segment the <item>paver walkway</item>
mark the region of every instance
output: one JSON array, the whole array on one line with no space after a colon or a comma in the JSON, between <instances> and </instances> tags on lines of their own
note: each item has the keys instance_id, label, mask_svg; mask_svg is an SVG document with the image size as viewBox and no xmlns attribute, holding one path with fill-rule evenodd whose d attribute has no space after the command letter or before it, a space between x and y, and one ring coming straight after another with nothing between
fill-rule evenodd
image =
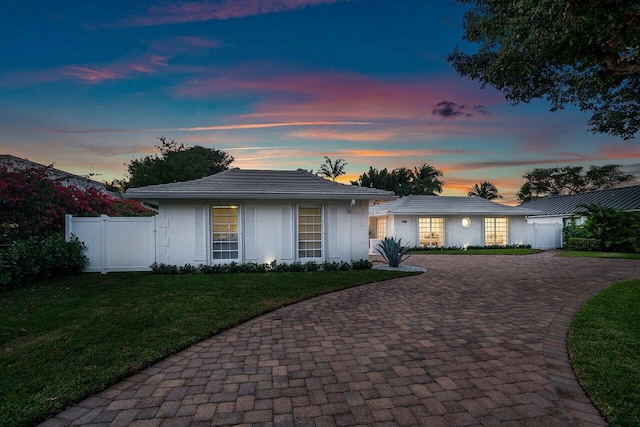
<instances>
[{"instance_id":1,"label":"paver walkway","mask_svg":"<svg viewBox=\"0 0 640 427\"><path fill-rule=\"evenodd\" d=\"M559 258L549 252L530 256L413 256L408 263L429 268L426 274L358 287L295 304L260 317L193 346L96 395L50 419L43 425L175 426L190 425L341 426L362 425L487 426L496 425L527 426L606 425L585 396L570 369L566 349L566 334L571 318L581 304L604 287L620 280L640 277L640 262L633 260Z\"/></svg>"}]
</instances>

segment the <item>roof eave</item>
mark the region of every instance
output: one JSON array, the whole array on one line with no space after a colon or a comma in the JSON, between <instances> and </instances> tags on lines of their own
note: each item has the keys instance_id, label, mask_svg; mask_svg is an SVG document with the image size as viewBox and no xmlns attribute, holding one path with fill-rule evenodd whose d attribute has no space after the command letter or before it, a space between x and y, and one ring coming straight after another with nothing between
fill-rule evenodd
<instances>
[{"instance_id":1,"label":"roof eave","mask_svg":"<svg viewBox=\"0 0 640 427\"><path fill-rule=\"evenodd\" d=\"M172 199L177 200L196 199L219 200L230 200L228 199L240 200L244 199L251 200L291 200L293 199L306 200L393 200L397 197L393 194L350 194L320 193L246 193L232 192L226 193L186 192L182 191L177 193L157 192L128 192L124 194L125 198L137 200L161 200Z\"/></svg>"}]
</instances>

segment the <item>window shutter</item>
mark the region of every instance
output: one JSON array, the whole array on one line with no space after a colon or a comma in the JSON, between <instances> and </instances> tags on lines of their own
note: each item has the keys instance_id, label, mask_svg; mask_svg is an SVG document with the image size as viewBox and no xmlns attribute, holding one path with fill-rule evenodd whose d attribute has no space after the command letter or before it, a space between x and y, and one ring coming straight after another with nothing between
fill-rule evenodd
<instances>
[{"instance_id":1,"label":"window shutter","mask_svg":"<svg viewBox=\"0 0 640 427\"><path fill-rule=\"evenodd\" d=\"M256 207L252 206L246 206L245 209L245 239L244 243L245 253L245 258L248 260L255 260L258 258L257 251L257 237L256 214Z\"/></svg>"},{"instance_id":2,"label":"window shutter","mask_svg":"<svg viewBox=\"0 0 640 427\"><path fill-rule=\"evenodd\" d=\"M288 206L289 207L282 207L281 210L282 221L281 224L282 246L281 251L281 260L293 260L293 239L292 208Z\"/></svg>"},{"instance_id":3,"label":"window shutter","mask_svg":"<svg viewBox=\"0 0 640 427\"><path fill-rule=\"evenodd\" d=\"M340 258L340 249L339 228L339 224L338 207L330 207L329 210L328 221L329 219L328 230L328 252L329 258Z\"/></svg>"},{"instance_id":4,"label":"window shutter","mask_svg":"<svg viewBox=\"0 0 640 427\"><path fill-rule=\"evenodd\" d=\"M195 226L195 261L201 261L206 262L206 220L205 216L206 214L206 210L205 206L201 205L194 206Z\"/></svg>"}]
</instances>

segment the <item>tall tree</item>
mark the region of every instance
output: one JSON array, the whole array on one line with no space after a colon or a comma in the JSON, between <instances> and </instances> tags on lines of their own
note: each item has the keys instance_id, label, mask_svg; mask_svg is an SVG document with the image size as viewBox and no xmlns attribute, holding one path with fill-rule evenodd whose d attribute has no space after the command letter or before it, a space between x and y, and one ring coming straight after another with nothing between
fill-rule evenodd
<instances>
[{"instance_id":1,"label":"tall tree","mask_svg":"<svg viewBox=\"0 0 640 427\"><path fill-rule=\"evenodd\" d=\"M444 174L439 170L432 166L424 163L414 169L413 190L412 194L425 195L434 195L442 192L445 182L439 179Z\"/></svg>"},{"instance_id":2,"label":"tall tree","mask_svg":"<svg viewBox=\"0 0 640 427\"><path fill-rule=\"evenodd\" d=\"M159 137L161 144L155 146L160 150L160 155L150 155L140 159L134 159L127 166L128 179L121 182L124 189L135 187L184 181L196 179L215 174L228 169L234 158L224 151L196 145L188 147L173 140L169 141L164 137Z\"/></svg>"},{"instance_id":3,"label":"tall tree","mask_svg":"<svg viewBox=\"0 0 640 427\"><path fill-rule=\"evenodd\" d=\"M324 156L325 162L320 166L318 174L335 182L338 177L346 174L344 169L347 164L344 159L336 159L334 163L328 156Z\"/></svg>"},{"instance_id":4,"label":"tall tree","mask_svg":"<svg viewBox=\"0 0 640 427\"><path fill-rule=\"evenodd\" d=\"M464 18L464 40L480 45L476 53L468 54L457 48L447 57L458 73L481 82L483 87L489 85L503 92L508 100L515 104L538 98L550 101L552 112L570 104L578 105L580 109L593 113L589 122L593 132L619 135L626 139L634 137L640 127L640 11L637 0L592 1L526 0L457 0L473 5Z\"/></svg>"},{"instance_id":5,"label":"tall tree","mask_svg":"<svg viewBox=\"0 0 640 427\"><path fill-rule=\"evenodd\" d=\"M479 184L474 184L471 190L468 194L469 197L475 196L476 197L480 197L488 200L501 199L504 197L500 195L496 186L490 182L485 181Z\"/></svg>"},{"instance_id":6,"label":"tall tree","mask_svg":"<svg viewBox=\"0 0 640 427\"><path fill-rule=\"evenodd\" d=\"M392 191L398 196L415 195L434 195L442 192L445 182L439 179L442 175L442 171L438 170L432 166L427 164L423 164L412 169L401 167L388 172L386 168L381 170L370 167L369 171L364 173L356 180L350 184L366 187Z\"/></svg>"},{"instance_id":7,"label":"tall tree","mask_svg":"<svg viewBox=\"0 0 640 427\"><path fill-rule=\"evenodd\" d=\"M611 188L621 184L634 181L636 177L630 174L625 174L621 169L620 165L611 164L602 166L591 165L585 173L582 166L569 166L549 168L537 168L522 176L527 180L522 186L516 196L522 202L549 195L566 194L574 194L589 191Z\"/></svg>"}]
</instances>

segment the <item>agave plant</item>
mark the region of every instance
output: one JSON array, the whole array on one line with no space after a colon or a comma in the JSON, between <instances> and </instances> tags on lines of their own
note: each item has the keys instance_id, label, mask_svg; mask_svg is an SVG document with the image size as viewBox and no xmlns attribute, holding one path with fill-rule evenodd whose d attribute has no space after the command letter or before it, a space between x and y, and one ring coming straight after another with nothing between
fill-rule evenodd
<instances>
[{"instance_id":1,"label":"agave plant","mask_svg":"<svg viewBox=\"0 0 640 427\"><path fill-rule=\"evenodd\" d=\"M410 256L406 255L409 249L409 246L402 246L401 239L396 240L392 237L385 237L375 249L380 254L390 267L397 267Z\"/></svg>"}]
</instances>

